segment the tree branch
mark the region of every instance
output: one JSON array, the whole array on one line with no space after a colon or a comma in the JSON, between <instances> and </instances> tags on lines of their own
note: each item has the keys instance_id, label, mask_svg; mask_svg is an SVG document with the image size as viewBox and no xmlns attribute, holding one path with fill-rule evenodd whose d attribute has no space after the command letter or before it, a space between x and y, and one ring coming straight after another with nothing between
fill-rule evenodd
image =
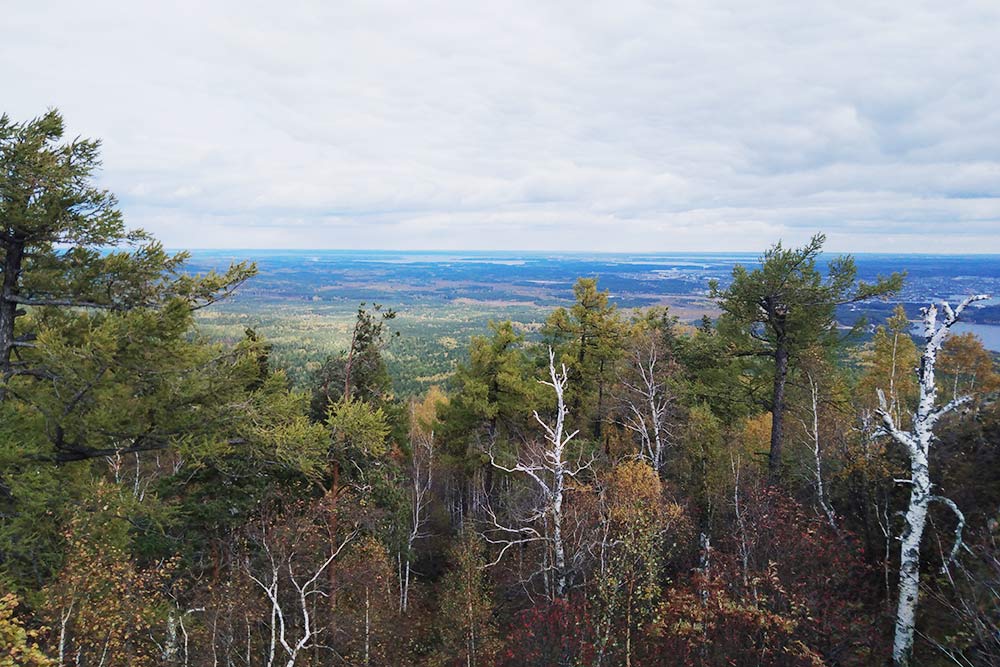
<instances>
[{"instance_id":1,"label":"tree branch","mask_svg":"<svg viewBox=\"0 0 1000 667\"><path fill-rule=\"evenodd\" d=\"M949 556L942 565L941 572L945 573L949 565L954 561L963 545L962 533L965 525L965 519L964 515L955 503L949 498L942 496L935 495L930 498L931 501L936 501L946 505L951 509L956 516L958 521L955 531L955 541Z\"/></svg>"},{"instance_id":2,"label":"tree branch","mask_svg":"<svg viewBox=\"0 0 1000 667\"><path fill-rule=\"evenodd\" d=\"M49 306L54 307L67 307L86 308L119 311L124 311L129 309L121 304L108 304L90 301L79 301L71 299L62 299L30 298L18 296L9 296L4 299L9 302L30 306L43 307Z\"/></svg>"}]
</instances>

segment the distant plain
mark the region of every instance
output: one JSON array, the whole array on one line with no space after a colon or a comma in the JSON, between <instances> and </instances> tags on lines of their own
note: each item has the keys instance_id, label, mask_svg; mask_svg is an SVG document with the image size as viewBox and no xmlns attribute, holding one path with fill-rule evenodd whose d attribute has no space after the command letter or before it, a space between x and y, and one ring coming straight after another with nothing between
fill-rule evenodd
<instances>
[{"instance_id":1,"label":"distant plain","mask_svg":"<svg viewBox=\"0 0 1000 667\"><path fill-rule=\"evenodd\" d=\"M292 380L301 385L326 356L337 354L349 344L351 325L359 304L379 303L398 312L391 328L400 333L387 353L391 370L399 382L397 390L405 395L444 382L467 348L470 336L488 333L488 322L510 320L530 338L554 308L572 304L574 283L578 277L595 277L622 311L665 305L680 321L689 323L719 314L708 295L708 280L715 278L725 284L735 263L756 267L759 255L744 253L640 253L629 254L456 251L235 250L193 250L189 269L200 272L245 259L256 261L260 273L232 299L202 313L199 326L211 338L233 339L250 326L274 343L274 361L287 369ZM1000 296L1000 255L913 255L855 254L859 278L867 280L896 271L907 271L905 289L894 299L842 310L837 317L845 327L864 314L873 325L881 322L895 303L903 303L912 318L931 300L956 300L974 292ZM994 298L983 308L970 311L960 330L974 331L989 349L1000 352L1000 299Z\"/></svg>"}]
</instances>

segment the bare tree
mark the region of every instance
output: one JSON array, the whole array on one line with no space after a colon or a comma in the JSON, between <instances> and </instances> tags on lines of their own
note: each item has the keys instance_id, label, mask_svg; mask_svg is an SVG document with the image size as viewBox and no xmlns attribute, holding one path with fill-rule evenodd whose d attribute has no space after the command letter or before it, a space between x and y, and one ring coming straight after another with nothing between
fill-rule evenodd
<instances>
[{"instance_id":1,"label":"bare tree","mask_svg":"<svg viewBox=\"0 0 1000 667\"><path fill-rule=\"evenodd\" d=\"M489 565L497 564L511 547L536 542L543 543L547 548L540 572L547 576L550 572L554 574L553 592L555 597L562 598L568 593L570 568L567 557L566 534L567 527L564 506L567 481L572 479L591 466L593 458L585 463L568 461L567 445L580 431L566 432L566 419L568 412L564 399L567 382L567 370L564 364L557 372L553 351L549 348L549 381L539 381L552 388L556 395L557 407L554 423L547 423L535 410L534 417L545 433L544 440L531 442L519 455L517 462L511 467L497 462L492 449L489 453L491 464L498 470L527 477L537 492L537 499L529 510L516 518L518 526L511 527L501 523L492 508L485 509L490 521L483 534L485 541L501 547L498 557Z\"/></svg>"},{"instance_id":2,"label":"bare tree","mask_svg":"<svg viewBox=\"0 0 1000 667\"><path fill-rule=\"evenodd\" d=\"M411 433L412 454L411 467L410 530L407 535L406 551L405 556L399 559L399 588L400 592L399 607L400 612L406 612L408 608L414 546L417 541L427 536L423 529L428 520L427 509L430 502L433 479L434 447L434 430L425 432L419 428L414 428Z\"/></svg>"},{"instance_id":3,"label":"bare tree","mask_svg":"<svg viewBox=\"0 0 1000 667\"><path fill-rule=\"evenodd\" d=\"M810 402L809 422L801 420L802 426L807 435L813 455L814 463L813 475L817 493L817 501L832 529L839 534L839 530L837 526L835 513L826 495L822 465L822 448L819 425L819 406L820 402L818 382L814 379L811 373L805 373L809 384L811 403Z\"/></svg>"},{"instance_id":4,"label":"bare tree","mask_svg":"<svg viewBox=\"0 0 1000 667\"><path fill-rule=\"evenodd\" d=\"M741 483L740 479L741 475L740 456L730 454L731 469L733 474L733 500L734 514L739 535L738 550L740 556L742 580L744 588L750 588L751 579L749 574L750 558L750 549L747 537L747 530L745 514L742 506L740 493ZM756 584L752 588L754 600L757 600Z\"/></svg>"},{"instance_id":5,"label":"bare tree","mask_svg":"<svg viewBox=\"0 0 1000 667\"><path fill-rule=\"evenodd\" d=\"M640 438L640 456L648 461L657 472L661 471L664 461L664 455L670 439L670 411L674 399L666 390L660 378L669 360L662 359L654 335L645 335L636 345L628 364L628 372L620 380L625 392L622 399L624 411L623 426Z\"/></svg>"},{"instance_id":6,"label":"bare tree","mask_svg":"<svg viewBox=\"0 0 1000 667\"><path fill-rule=\"evenodd\" d=\"M270 637L267 666L272 667L275 663L278 645L286 654L285 667L294 667L299 656L314 645L314 640L323 629L314 627L312 598L327 595L320 587L320 577L343 550L358 534L357 530L352 531L336 546L322 563L301 573L295 565L296 552L294 548L286 550L274 548L267 538L268 531L266 526L261 529L261 546L266 557L267 573L256 576L248 559L245 566L248 577L263 590L271 606ZM291 584L293 592L291 601L279 593L283 582ZM296 629L297 638L289 636L290 632Z\"/></svg>"},{"instance_id":7,"label":"bare tree","mask_svg":"<svg viewBox=\"0 0 1000 667\"><path fill-rule=\"evenodd\" d=\"M995 521L991 521L962 548L971 556L965 564L960 558L955 561L955 573L950 572L928 591L937 604L947 611L964 632L943 641L921 635L951 663L963 667L974 667L978 665L1000 666L1000 618L996 613L996 606L1000 593L1000 550L997 543L998 527Z\"/></svg>"},{"instance_id":8,"label":"bare tree","mask_svg":"<svg viewBox=\"0 0 1000 667\"><path fill-rule=\"evenodd\" d=\"M935 367L939 351L951 328L958 320L961 314L971 303L989 298L985 295L976 295L965 299L953 310L949 304L943 303L944 318L939 324L937 304L922 309L922 323L925 342L918 372L919 388L919 401L909 431L899 429L883 391L878 391L880 406L878 413L882 423L880 432L890 436L906 450L910 461L910 478L903 481L910 486L910 498L905 517L906 524L901 539L900 573L898 587L898 598L893 649L893 662L898 667L909 667L912 663L912 656L919 588L920 566L920 548L930 503L936 501L946 505L954 512L958 520L953 548L944 565L945 569L955 557L961 546L961 532L964 525L964 516L955 503L949 499L932 493L929 468L930 447L934 439L933 428L941 417L970 401L970 396L957 397L943 406L937 406L937 390L935 382Z\"/></svg>"}]
</instances>

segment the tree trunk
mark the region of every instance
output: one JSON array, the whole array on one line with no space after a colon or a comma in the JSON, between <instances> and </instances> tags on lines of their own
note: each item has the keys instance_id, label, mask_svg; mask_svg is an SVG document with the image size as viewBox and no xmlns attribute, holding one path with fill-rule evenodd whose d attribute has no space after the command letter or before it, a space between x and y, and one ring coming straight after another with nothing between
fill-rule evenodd
<instances>
[{"instance_id":1,"label":"tree trunk","mask_svg":"<svg viewBox=\"0 0 1000 667\"><path fill-rule=\"evenodd\" d=\"M942 502L950 507L958 518L955 541L951 554L944 564L945 569L961 548L961 532L965 519L958 507L949 499L933 495L929 471L929 452L934 438L933 427L940 417L971 400L971 396L957 397L942 407L937 406L937 390L935 382L935 367L938 353L950 329L958 320L962 312L970 303L986 299L986 295L976 295L965 299L954 311L948 304L944 304L945 320L939 325L937 320L938 308L933 304L922 310L925 344L918 373L920 395L917 409L913 417L911 430L907 433L900 430L883 392L878 391L883 430L906 449L910 460L910 497L905 517L906 525L901 539L900 570L893 650L893 662L896 667L910 667L913 663L913 650L920 575L920 546L927 518L929 504L933 501Z\"/></svg>"},{"instance_id":2,"label":"tree trunk","mask_svg":"<svg viewBox=\"0 0 1000 667\"><path fill-rule=\"evenodd\" d=\"M928 329L933 335L929 336L922 357L919 371L920 395L917 411L913 420L913 433L909 450L911 475L910 481L911 489L909 503L905 517L906 525L901 539L900 568L897 609L893 650L893 659L896 667L907 667L911 666L915 629L915 621L918 604L920 569L920 546L926 522L928 509L932 496L928 461L930 446L934 437L932 429L936 407L935 367L937 354L944 339L934 330L933 317L936 312L925 316L931 323Z\"/></svg>"},{"instance_id":3,"label":"tree trunk","mask_svg":"<svg viewBox=\"0 0 1000 667\"><path fill-rule=\"evenodd\" d=\"M161 654L161 658L164 664L176 664L179 653L178 632L178 610L172 608L168 613L167 618L167 631L163 647Z\"/></svg>"},{"instance_id":4,"label":"tree trunk","mask_svg":"<svg viewBox=\"0 0 1000 667\"><path fill-rule=\"evenodd\" d=\"M604 415L604 385L605 387L604 374L605 360L602 359L599 366L598 377L598 396L597 407L594 426L594 441L600 441L602 436L602 430Z\"/></svg>"},{"instance_id":5,"label":"tree trunk","mask_svg":"<svg viewBox=\"0 0 1000 667\"><path fill-rule=\"evenodd\" d=\"M918 600L920 572L920 546L926 522L929 504L931 499L929 478L926 459L912 462L911 467L913 483L910 501L906 515L906 527L901 538L901 556L898 589L898 597L893 654L894 664L898 667L909 667L912 663L912 656Z\"/></svg>"},{"instance_id":6,"label":"tree trunk","mask_svg":"<svg viewBox=\"0 0 1000 667\"><path fill-rule=\"evenodd\" d=\"M467 667L475 667L476 663L476 619L474 614L472 597L474 582L470 579L467 583L466 591L467 597L467 609L469 624L467 638Z\"/></svg>"},{"instance_id":7,"label":"tree trunk","mask_svg":"<svg viewBox=\"0 0 1000 667\"><path fill-rule=\"evenodd\" d=\"M338 499L340 491L339 479L340 475L340 465L335 460L332 464L332 480L329 494L332 505L327 514L327 529L330 548L336 549L339 530L339 514L337 510ZM329 615L327 621L330 634L335 635L337 628L337 592L338 586L337 571L335 567L330 567L326 573L328 586L327 609Z\"/></svg>"},{"instance_id":8,"label":"tree trunk","mask_svg":"<svg viewBox=\"0 0 1000 667\"><path fill-rule=\"evenodd\" d=\"M925 312L925 327L928 333L918 373L920 394L917 411L913 420L913 429L909 449L911 476L910 481L911 489L904 532L901 538L900 571L898 586L898 597L893 648L893 659L896 667L907 667L911 666L915 629L915 620L918 603L920 568L920 546L926 522L928 508L931 498L931 486L928 463L930 445L934 436L932 428L936 411L936 394L935 373L936 357L945 336L935 328L936 307ZM945 333L950 324L946 323L943 328Z\"/></svg>"},{"instance_id":9,"label":"tree trunk","mask_svg":"<svg viewBox=\"0 0 1000 667\"><path fill-rule=\"evenodd\" d=\"M365 591L365 633L364 656L364 663L365 667L370 667L371 661L371 629L370 606L370 591L368 586L366 584Z\"/></svg>"},{"instance_id":10,"label":"tree trunk","mask_svg":"<svg viewBox=\"0 0 1000 667\"><path fill-rule=\"evenodd\" d=\"M769 481L773 483L779 482L781 475L783 428L783 421L785 406L785 387L787 378L789 354L787 347L787 342L783 337L779 337L775 351L775 371L771 406L772 416L772 422L768 465Z\"/></svg>"},{"instance_id":11,"label":"tree trunk","mask_svg":"<svg viewBox=\"0 0 1000 667\"><path fill-rule=\"evenodd\" d=\"M71 600L69 607L61 611L60 618L60 629L58 643L58 665L61 667L65 664L65 657L68 637L67 628L69 622L72 616L72 610L76 600Z\"/></svg>"},{"instance_id":12,"label":"tree trunk","mask_svg":"<svg viewBox=\"0 0 1000 667\"><path fill-rule=\"evenodd\" d=\"M3 264L3 280L0 289L0 380L6 380L11 369L11 358L14 346L14 332L15 320L18 315L18 303L14 300L17 295L20 275L22 267L24 248L23 241L15 241L5 245L5 252ZM4 390L0 386L0 401L4 396Z\"/></svg>"},{"instance_id":13,"label":"tree trunk","mask_svg":"<svg viewBox=\"0 0 1000 667\"><path fill-rule=\"evenodd\" d=\"M632 610L634 586L634 582L630 581L628 585L628 594L626 600L626 628L625 651L625 667L632 667Z\"/></svg>"},{"instance_id":14,"label":"tree trunk","mask_svg":"<svg viewBox=\"0 0 1000 667\"><path fill-rule=\"evenodd\" d=\"M556 570L556 579L555 596L561 599L565 597L567 592L567 574L565 551L562 535L562 511L564 488L564 475L561 462L555 476L552 508L554 557Z\"/></svg>"},{"instance_id":15,"label":"tree trunk","mask_svg":"<svg viewBox=\"0 0 1000 667\"><path fill-rule=\"evenodd\" d=\"M836 516L832 506L827 500L822 471L822 449L819 428L819 385L813 378L811 374L807 374L811 397L811 414L812 420L811 427L806 427L810 432L815 465L814 476L817 493L818 503L834 532L840 534L836 521Z\"/></svg>"}]
</instances>

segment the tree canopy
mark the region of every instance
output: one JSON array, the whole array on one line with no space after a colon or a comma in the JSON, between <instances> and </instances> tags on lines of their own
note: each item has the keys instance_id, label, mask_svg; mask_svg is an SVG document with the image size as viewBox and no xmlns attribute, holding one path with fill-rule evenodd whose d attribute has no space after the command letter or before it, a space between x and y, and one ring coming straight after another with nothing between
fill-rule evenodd
<instances>
[{"instance_id":1,"label":"tree canopy","mask_svg":"<svg viewBox=\"0 0 1000 667\"><path fill-rule=\"evenodd\" d=\"M822 234L802 248L771 247L756 268L735 267L730 285L711 285L722 315L687 324L663 306L624 313L596 278L580 278L564 306L531 323L496 322L472 338L449 376L418 397L393 392L394 309L361 304L342 352L292 363L255 328L210 339L203 310L228 297L255 272L249 262L201 275L188 274L185 253L169 254L151 236L128 228L113 196L96 186L99 142L63 139L62 118L54 111L25 123L0 120L0 343L0 665L209 667L217 665L494 667L647 665L796 667L896 665L1000 665L999 569L1000 411L997 359L973 336L947 334L977 296L957 306L930 304L922 311L924 340L914 342L903 304L874 330L841 337L843 306L897 292L901 274L864 284L849 256L821 265Z\"/></svg>"},{"instance_id":2,"label":"tree canopy","mask_svg":"<svg viewBox=\"0 0 1000 667\"><path fill-rule=\"evenodd\" d=\"M803 350L817 344L832 344L836 339L836 310L838 306L894 294L901 288L904 275L894 274L870 284L856 280L857 270L852 257L842 256L829 260L825 276L816 266L826 237L818 233L802 248L785 248L779 241L762 255L759 267L752 270L740 265L734 266L731 284L723 290L716 280L710 285L712 297L717 300L723 312L718 328L733 340L733 354L749 357L764 357L774 360L772 390L768 407L772 414L769 461L771 479L777 479L781 472L784 431L785 390L790 365Z\"/></svg>"}]
</instances>

